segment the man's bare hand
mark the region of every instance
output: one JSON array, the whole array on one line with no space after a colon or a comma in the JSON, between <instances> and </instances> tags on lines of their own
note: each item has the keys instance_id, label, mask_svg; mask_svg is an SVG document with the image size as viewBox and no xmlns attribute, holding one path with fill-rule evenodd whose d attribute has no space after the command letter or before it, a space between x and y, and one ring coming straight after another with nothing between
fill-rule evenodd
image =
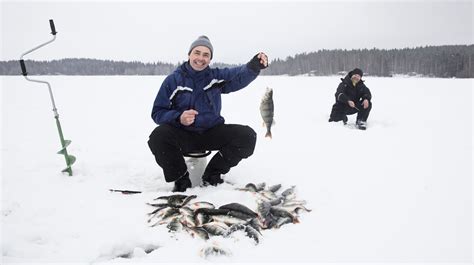
<instances>
[{"instance_id":1,"label":"man's bare hand","mask_svg":"<svg viewBox=\"0 0 474 265\"><path fill-rule=\"evenodd\" d=\"M348 103L348 104L351 108L355 108L355 103L353 101L349 100Z\"/></svg>"},{"instance_id":2,"label":"man's bare hand","mask_svg":"<svg viewBox=\"0 0 474 265\"><path fill-rule=\"evenodd\" d=\"M367 109L369 107L369 103L367 99L364 99L362 103L364 109Z\"/></svg>"},{"instance_id":3,"label":"man's bare hand","mask_svg":"<svg viewBox=\"0 0 474 265\"><path fill-rule=\"evenodd\" d=\"M195 119L195 116L199 114L198 113L196 110L191 109L183 112L180 117L180 121L182 125L187 126L188 126L194 123Z\"/></svg>"}]
</instances>

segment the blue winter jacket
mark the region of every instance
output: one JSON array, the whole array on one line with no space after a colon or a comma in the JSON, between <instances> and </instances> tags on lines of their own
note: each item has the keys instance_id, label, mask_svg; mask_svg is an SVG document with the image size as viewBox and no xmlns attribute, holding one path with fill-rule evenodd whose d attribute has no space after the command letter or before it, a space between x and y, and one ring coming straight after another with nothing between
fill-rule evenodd
<instances>
[{"instance_id":1,"label":"blue winter jacket","mask_svg":"<svg viewBox=\"0 0 474 265\"><path fill-rule=\"evenodd\" d=\"M221 109L221 95L239 90L245 87L257 77L259 73L245 65L238 67L221 69L208 67L201 71L196 71L186 62L177 68L173 73L166 77L155 99L151 115L156 124L168 124L191 131L198 132L202 132L217 125L224 123L224 118L220 115ZM185 126L180 123L180 118L182 111L193 109L197 111L194 123L189 126Z\"/></svg>"}]
</instances>

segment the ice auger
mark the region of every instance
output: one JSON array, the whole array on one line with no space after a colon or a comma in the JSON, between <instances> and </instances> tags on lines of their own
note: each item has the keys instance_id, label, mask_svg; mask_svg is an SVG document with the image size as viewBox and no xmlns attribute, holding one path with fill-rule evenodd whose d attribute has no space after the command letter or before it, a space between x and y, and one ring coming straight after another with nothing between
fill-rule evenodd
<instances>
[{"instance_id":1,"label":"ice auger","mask_svg":"<svg viewBox=\"0 0 474 265\"><path fill-rule=\"evenodd\" d=\"M23 59L24 56L52 42L56 39L56 32L54 23L52 19L49 20L51 30L51 34L54 35L52 39L42 44L37 46L26 52L21 55L20 59L20 63L22 74L26 80L34 82L46 84L48 87L53 109L54 114L62 148L57 154L64 155L67 167L61 172L67 172L71 177L73 173L71 167L74 163L76 159L74 156L68 154L67 149L71 142L70 140L65 140L63 134L61 126L59 119L59 115L55 103L51 87L49 83L45 81L32 79L28 78L25 63Z\"/></svg>"}]
</instances>

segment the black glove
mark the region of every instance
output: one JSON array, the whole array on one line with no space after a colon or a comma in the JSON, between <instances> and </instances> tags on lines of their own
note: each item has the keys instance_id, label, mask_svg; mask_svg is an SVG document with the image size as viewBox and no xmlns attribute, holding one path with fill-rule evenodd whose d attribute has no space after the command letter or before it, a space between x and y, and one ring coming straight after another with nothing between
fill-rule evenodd
<instances>
[{"instance_id":1,"label":"black glove","mask_svg":"<svg viewBox=\"0 0 474 265\"><path fill-rule=\"evenodd\" d=\"M262 69L264 69L268 67L268 65L266 66L261 63L260 64L260 59L256 56L258 56L258 54L254 56L247 64L248 67L256 72L258 72Z\"/></svg>"}]
</instances>

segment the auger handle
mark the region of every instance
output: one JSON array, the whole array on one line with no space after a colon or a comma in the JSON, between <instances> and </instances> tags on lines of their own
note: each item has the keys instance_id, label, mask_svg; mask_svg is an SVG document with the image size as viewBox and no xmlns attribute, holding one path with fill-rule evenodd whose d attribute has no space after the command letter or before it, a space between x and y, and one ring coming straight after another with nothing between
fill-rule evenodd
<instances>
[{"instance_id":1,"label":"auger handle","mask_svg":"<svg viewBox=\"0 0 474 265\"><path fill-rule=\"evenodd\" d=\"M52 35L56 35L57 32L56 31L53 19L51 19L49 20L51 31L51 33Z\"/></svg>"},{"instance_id":2,"label":"auger handle","mask_svg":"<svg viewBox=\"0 0 474 265\"><path fill-rule=\"evenodd\" d=\"M23 59L21 59L20 62L22 73L23 76L27 76L28 73L27 73L25 64Z\"/></svg>"},{"instance_id":3,"label":"auger handle","mask_svg":"<svg viewBox=\"0 0 474 265\"><path fill-rule=\"evenodd\" d=\"M20 56L20 62L22 73L22 75L26 77L28 73L27 74L26 68L25 61L24 63L23 57L28 54L50 43L54 41L56 38L57 31L56 31L53 19L51 19L49 20L51 31L52 36L53 34L53 38L50 40L31 49L27 51ZM31 81L33 80L28 80Z\"/></svg>"}]
</instances>

